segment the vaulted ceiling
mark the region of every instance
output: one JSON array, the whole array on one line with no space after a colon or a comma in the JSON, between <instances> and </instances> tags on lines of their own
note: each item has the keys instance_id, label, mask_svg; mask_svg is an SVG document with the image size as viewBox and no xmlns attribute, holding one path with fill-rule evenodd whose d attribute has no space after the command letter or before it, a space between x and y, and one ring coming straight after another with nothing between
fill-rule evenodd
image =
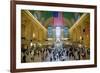
<instances>
[{"instance_id":1,"label":"vaulted ceiling","mask_svg":"<svg viewBox=\"0 0 100 73\"><path fill-rule=\"evenodd\" d=\"M46 27L46 28L52 24L53 16L53 11L38 11L34 10L36 11L32 10L29 10L30 13L37 18L38 21L40 21L40 23ZM63 13L64 25L69 27L69 28L81 17L83 13L69 12L61 12Z\"/></svg>"}]
</instances>

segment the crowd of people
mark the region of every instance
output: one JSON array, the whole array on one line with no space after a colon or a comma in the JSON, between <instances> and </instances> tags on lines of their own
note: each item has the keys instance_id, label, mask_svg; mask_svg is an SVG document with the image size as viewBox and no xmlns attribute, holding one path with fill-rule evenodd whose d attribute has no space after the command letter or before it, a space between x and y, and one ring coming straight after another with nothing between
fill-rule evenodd
<instances>
[{"instance_id":1,"label":"crowd of people","mask_svg":"<svg viewBox=\"0 0 100 73\"><path fill-rule=\"evenodd\" d=\"M26 49L22 48L21 51L21 61L22 63L33 62L46 62L57 61L61 61L76 60L84 60L89 59L90 53L89 49L87 49L83 47L79 48L81 47L77 47L70 45L63 45L62 49L60 46L60 48L58 47L51 46L37 47L33 48L35 47L31 47L30 49Z\"/></svg>"}]
</instances>

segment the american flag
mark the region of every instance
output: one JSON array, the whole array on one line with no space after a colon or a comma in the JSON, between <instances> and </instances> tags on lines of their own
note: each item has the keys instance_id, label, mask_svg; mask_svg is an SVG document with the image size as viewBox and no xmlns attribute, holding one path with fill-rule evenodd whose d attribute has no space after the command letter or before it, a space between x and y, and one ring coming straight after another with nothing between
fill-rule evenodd
<instances>
[{"instance_id":1,"label":"american flag","mask_svg":"<svg viewBox=\"0 0 100 73\"><path fill-rule=\"evenodd\" d=\"M63 26L63 17L62 12L53 12L53 25L56 26Z\"/></svg>"}]
</instances>

